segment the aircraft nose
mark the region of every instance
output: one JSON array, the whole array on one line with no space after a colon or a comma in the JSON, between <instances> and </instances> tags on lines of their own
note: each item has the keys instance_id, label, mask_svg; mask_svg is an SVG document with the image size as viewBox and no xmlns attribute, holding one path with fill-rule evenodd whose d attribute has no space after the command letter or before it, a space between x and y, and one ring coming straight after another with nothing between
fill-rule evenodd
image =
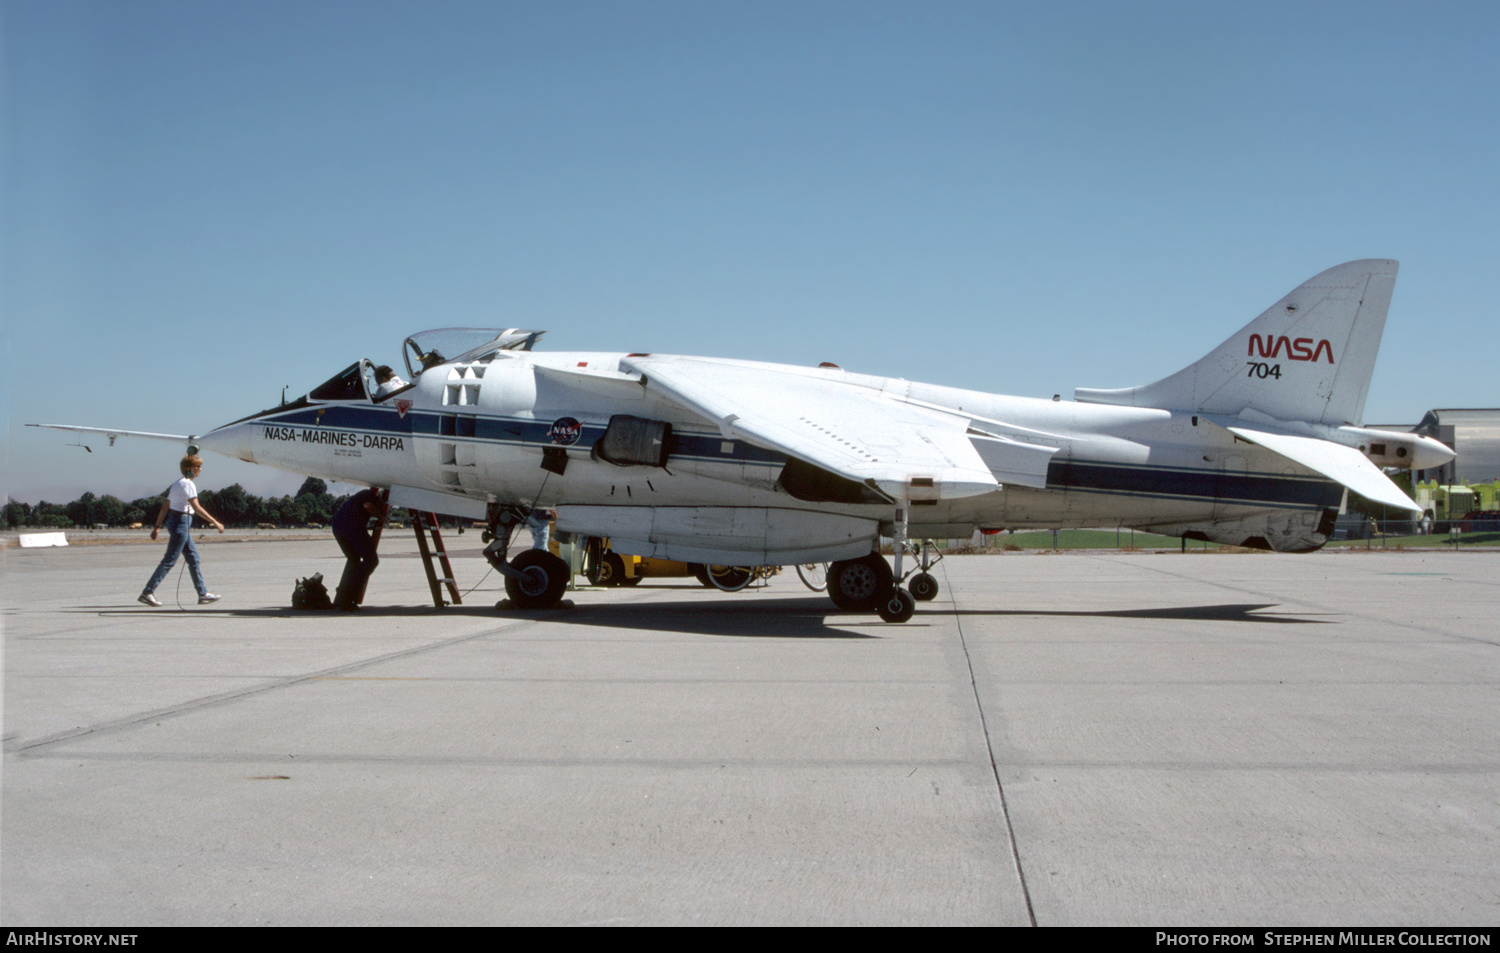
<instances>
[{"instance_id":1,"label":"aircraft nose","mask_svg":"<svg viewBox=\"0 0 1500 953\"><path fill-rule=\"evenodd\" d=\"M252 463L256 462L250 447L250 427L242 422L223 426L194 439L194 443L203 449Z\"/></svg>"}]
</instances>

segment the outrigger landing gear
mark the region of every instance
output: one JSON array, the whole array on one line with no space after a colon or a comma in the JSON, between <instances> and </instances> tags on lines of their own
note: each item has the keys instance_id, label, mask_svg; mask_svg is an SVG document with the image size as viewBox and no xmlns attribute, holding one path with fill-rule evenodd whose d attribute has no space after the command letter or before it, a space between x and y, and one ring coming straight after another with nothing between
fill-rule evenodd
<instances>
[{"instance_id":1,"label":"outrigger landing gear","mask_svg":"<svg viewBox=\"0 0 1500 953\"><path fill-rule=\"evenodd\" d=\"M939 586L935 578L929 573L923 572L915 575L910 581L908 588L915 600L922 601L929 601L935 598L939 590Z\"/></svg>"},{"instance_id":2,"label":"outrigger landing gear","mask_svg":"<svg viewBox=\"0 0 1500 953\"><path fill-rule=\"evenodd\" d=\"M903 502L897 505L893 527L893 554L894 558L893 581L890 590L876 608L881 620L888 622L905 622L911 618L915 610L915 600L911 593L901 588L899 584L903 577L902 564L906 549L908 522L908 505Z\"/></svg>"},{"instance_id":3,"label":"outrigger landing gear","mask_svg":"<svg viewBox=\"0 0 1500 953\"><path fill-rule=\"evenodd\" d=\"M931 541L923 538L917 550L917 559L921 571L912 577L908 585L908 589L917 601L929 601L935 598L939 591L939 585L936 579L930 572L930 568L943 558L941 551L936 553L936 558L931 558L930 551L936 551L929 545Z\"/></svg>"},{"instance_id":4,"label":"outrigger landing gear","mask_svg":"<svg viewBox=\"0 0 1500 953\"><path fill-rule=\"evenodd\" d=\"M547 551L534 549L523 551L509 564L505 559L511 537L518 526L525 522L529 512L523 508L491 503L488 509L488 528L483 536L489 542L482 553L493 567L504 576L506 591L512 606L524 609L543 609L556 607L561 601L569 579L570 569L565 561Z\"/></svg>"}]
</instances>

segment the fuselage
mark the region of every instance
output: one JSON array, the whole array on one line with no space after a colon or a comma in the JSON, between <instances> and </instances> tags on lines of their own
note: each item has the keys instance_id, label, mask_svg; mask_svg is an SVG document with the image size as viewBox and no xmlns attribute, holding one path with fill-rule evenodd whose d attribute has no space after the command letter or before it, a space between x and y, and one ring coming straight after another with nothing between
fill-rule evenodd
<instances>
[{"instance_id":1,"label":"fuselage","mask_svg":"<svg viewBox=\"0 0 1500 953\"><path fill-rule=\"evenodd\" d=\"M889 531L892 514L888 505L798 498L781 482L787 456L740 440L726 439L710 420L653 392L620 369L624 353L523 352L428 368L405 390L374 400L356 364L344 389L325 385L304 398L219 428L201 438L202 447L250 462L354 484L413 487L479 503L569 508L660 507L764 509L864 517ZM1037 432L1036 440L1058 448L1047 469L1046 489L1010 486L967 498L914 502L910 514L912 536L964 536L976 529L1120 525L1230 541L1256 537L1273 549L1305 549L1320 546L1344 493L1342 485L1184 412L998 395L828 369L818 371L851 387L872 388L892 398L961 411L981 430L992 420ZM666 466L618 466L592 452L612 418L620 413L671 424Z\"/></svg>"}]
</instances>

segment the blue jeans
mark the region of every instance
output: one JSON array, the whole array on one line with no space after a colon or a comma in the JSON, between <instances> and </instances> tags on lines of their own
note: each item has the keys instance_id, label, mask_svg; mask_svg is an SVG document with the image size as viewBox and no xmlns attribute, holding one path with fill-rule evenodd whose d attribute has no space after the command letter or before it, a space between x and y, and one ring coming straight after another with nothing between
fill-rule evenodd
<instances>
[{"instance_id":1,"label":"blue jeans","mask_svg":"<svg viewBox=\"0 0 1500 953\"><path fill-rule=\"evenodd\" d=\"M142 593L152 593L166 578L180 555L185 557L195 587L200 596L207 594L208 590L202 576L199 555L190 534L192 515L170 511L165 524L168 533L168 545L166 553Z\"/></svg>"},{"instance_id":2,"label":"blue jeans","mask_svg":"<svg viewBox=\"0 0 1500 953\"><path fill-rule=\"evenodd\" d=\"M533 549L540 550L549 550L551 523L549 519L529 515L525 522L533 538Z\"/></svg>"}]
</instances>

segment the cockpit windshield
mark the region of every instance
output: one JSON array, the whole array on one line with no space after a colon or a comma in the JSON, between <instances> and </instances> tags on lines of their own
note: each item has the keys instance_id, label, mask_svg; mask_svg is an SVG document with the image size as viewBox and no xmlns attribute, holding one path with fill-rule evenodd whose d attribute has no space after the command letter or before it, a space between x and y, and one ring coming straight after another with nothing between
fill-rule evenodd
<instances>
[{"instance_id":1,"label":"cockpit windshield","mask_svg":"<svg viewBox=\"0 0 1500 953\"><path fill-rule=\"evenodd\" d=\"M305 400L323 402L369 400L378 404L412 386L403 380L387 365L376 366L368 359L363 359L309 392Z\"/></svg>"},{"instance_id":2,"label":"cockpit windshield","mask_svg":"<svg viewBox=\"0 0 1500 953\"><path fill-rule=\"evenodd\" d=\"M351 365L339 374L310 391L308 395L309 400L326 401L367 400L367 393L362 372L362 364L367 362L358 362Z\"/></svg>"},{"instance_id":3,"label":"cockpit windshield","mask_svg":"<svg viewBox=\"0 0 1500 953\"><path fill-rule=\"evenodd\" d=\"M520 329L449 328L425 331L411 336L404 341L403 354L409 374L415 379L426 368L455 361L472 362L490 359L501 350L529 351L544 332Z\"/></svg>"}]
</instances>

